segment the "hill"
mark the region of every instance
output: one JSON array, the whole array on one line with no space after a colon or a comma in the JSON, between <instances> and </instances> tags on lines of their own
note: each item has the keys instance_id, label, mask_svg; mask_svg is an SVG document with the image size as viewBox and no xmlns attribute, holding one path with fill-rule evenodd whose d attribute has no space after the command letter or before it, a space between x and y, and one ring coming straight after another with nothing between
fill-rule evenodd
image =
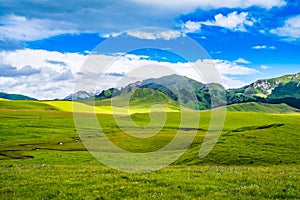
<instances>
[{"instance_id":1,"label":"hill","mask_svg":"<svg viewBox=\"0 0 300 200\"><path fill-rule=\"evenodd\" d=\"M2 92L0 92L0 98L4 99L13 100L37 100L37 99L23 95L19 94L10 94Z\"/></svg>"},{"instance_id":2,"label":"hill","mask_svg":"<svg viewBox=\"0 0 300 200\"><path fill-rule=\"evenodd\" d=\"M283 103L281 104L274 104L255 102L248 102L246 103L240 103L229 105L226 107L227 111L249 112L253 112L272 113L286 113L299 112L299 110L293 107L287 105Z\"/></svg>"},{"instance_id":3,"label":"hill","mask_svg":"<svg viewBox=\"0 0 300 200\"><path fill-rule=\"evenodd\" d=\"M12 100L0 99L0 109L6 109L23 110L58 110L56 107L43 103L39 101L25 100Z\"/></svg>"}]
</instances>

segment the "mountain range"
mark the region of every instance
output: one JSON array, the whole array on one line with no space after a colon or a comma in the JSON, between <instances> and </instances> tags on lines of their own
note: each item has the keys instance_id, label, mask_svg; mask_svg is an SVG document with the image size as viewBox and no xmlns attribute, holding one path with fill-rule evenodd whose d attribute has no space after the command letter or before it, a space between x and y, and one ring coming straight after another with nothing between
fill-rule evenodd
<instances>
[{"instance_id":1,"label":"mountain range","mask_svg":"<svg viewBox=\"0 0 300 200\"><path fill-rule=\"evenodd\" d=\"M244 102L252 102L277 103L285 103L296 108L300 108L300 73L296 73L298 74L286 75L275 78L258 80L251 84L237 89L231 89L227 90L227 100L228 104Z\"/></svg>"},{"instance_id":2,"label":"mountain range","mask_svg":"<svg viewBox=\"0 0 300 200\"><path fill-rule=\"evenodd\" d=\"M296 108L300 108L300 73L291 75L287 75L275 78L258 80L249 85L239 88L225 90L221 84L212 83L204 84L189 78L177 75L171 75L155 79L148 79L130 84L125 87L120 89L112 88L103 91L93 97L97 100L105 102L104 100L111 99L115 100L124 98L127 95L131 94L130 101L142 104L149 103L163 103L174 104L179 103L190 108L203 110L218 107L226 104L229 105L239 103L252 102L271 103L273 104L284 103ZM212 100L211 98L213 94L214 98Z\"/></svg>"},{"instance_id":3,"label":"mountain range","mask_svg":"<svg viewBox=\"0 0 300 200\"><path fill-rule=\"evenodd\" d=\"M130 84L120 89L116 88L111 88L94 95L85 91L79 91L64 98L64 100L74 100L78 101L87 100L96 100L96 105L108 105L112 102L109 100L114 100L115 105L120 106L125 106L124 98L130 99L130 103L137 105L167 104L175 106L180 104L193 109L203 110L231 104L250 102L270 103L273 104L284 103L296 108L300 109L300 73L288 75L275 78L258 80L241 88L225 90L222 85L215 83L211 83L205 84L183 76L175 75L176 74L153 79L148 79ZM36 99L23 95L15 94L0 93L0 98L15 100L36 100Z\"/></svg>"}]
</instances>

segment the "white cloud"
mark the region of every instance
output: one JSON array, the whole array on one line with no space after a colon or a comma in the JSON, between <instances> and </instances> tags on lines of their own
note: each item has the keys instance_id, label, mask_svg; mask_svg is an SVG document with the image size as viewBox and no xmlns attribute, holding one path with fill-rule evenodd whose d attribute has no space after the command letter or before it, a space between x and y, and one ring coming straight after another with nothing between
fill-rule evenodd
<instances>
[{"instance_id":1,"label":"white cloud","mask_svg":"<svg viewBox=\"0 0 300 200\"><path fill-rule=\"evenodd\" d=\"M2 24L0 31L0 38L7 39L19 40L24 41L30 41L42 39L66 33L76 33L75 25L66 22L60 21L56 21L48 19L37 19L35 18L29 19L23 16L19 16L13 14L5 16L0 18L0 24Z\"/></svg>"},{"instance_id":2,"label":"white cloud","mask_svg":"<svg viewBox=\"0 0 300 200\"><path fill-rule=\"evenodd\" d=\"M272 67L265 65L261 65L261 68L264 70L266 70Z\"/></svg>"},{"instance_id":3,"label":"white cloud","mask_svg":"<svg viewBox=\"0 0 300 200\"><path fill-rule=\"evenodd\" d=\"M184 24L182 28L184 33L187 33L199 31L201 28L201 23L199 22L195 22L188 20L190 21L188 21Z\"/></svg>"},{"instance_id":4,"label":"white cloud","mask_svg":"<svg viewBox=\"0 0 300 200\"><path fill-rule=\"evenodd\" d=\"M111 0L101 1L89 0L72 2L71 7L69 1L60 0L58 5L56 1L43 1L31 0L29 1L5 1L0 18L0 38L3 40L18 40L29 41L36 40L67 33L98 33L107 37L128 29L143 27L161 27L172 28L178 25L174 19L183 14L195 11L198 7L210 9L227 7L232 8L244 8L254 6L260 6L268 9L277 6L281 6L285 5L285 0L234 0L221 1L203 0L190 0L184 1L180 0L168 1L154 0L150 1L142 0L133 0L115 1ZM39 4L37 8L32 8L32 4Z\"/></svg>"},{"instance_id":5,"label":"white cloud","mask_svg":"<svg viewBox=\"0 0 300 200\"><path fill-rule=\"evenodd\" d=\"M274 46L260 45L256 45L258 46L253 46L252 49L272 49L273 50L277 48Z\"/></svg>"},{"instance_id":6,"label":"white cloud","mask_svg":"<svg viewBox=\"0 0 300 200\"><path fill-rule=\"evenodd\" d=\"M236 60L232 62L243 64L251 64L251 62L247 60L246 60L243 58L239 58Z\"/></svg>"},{"instance_id":7,"label":"white cloud","mask_svg":"<svg viewBox=\"0 0 300 200\"><path fill-rule=\"evenodd\" d=\"M46 99L62 98L64 97L73 90L76 72L78 72L85 58L85 56L75 53L67 53L53 52L42 50L23 49L9 52L0 51L0 71L3 65L11 66L17 70L14 71L22 71L26 66L30 66L36 73L23 73L13 77L4 76L0 77L0 91L15 93L19 93L35 97L35 98Z\"/></svg>"},{"instance_id":8,"label":"white cloud","mask_svg":"<svg viewBox=\"0 0 300 200\"><path fill-rule=\"evenodd\" d=\"M183 63L179 62L178 63L160 62L152 60L142 60L137 56L133 56L133 59L128 59L127 55L123 57L120 57L112 64L107 72L108 73L126 74L126 78L130 80L127 84L134 81L142 80L147 78L158 77L175 73L192 78L201 82L206 83L213 82L217 82L224 85L226 88L231 87L238 87L244 85L244 82L238 79L238 75L245 75L259 73L255 69L236 64L238 63L222 60L211 60L207 59L194 62ZM117 81L116 77L112 83L112 79L109 84L116 84L113 86L117 86ZM198 71L194 69L194 65L198 67Z\"/></svg>"},{"instance_id":9,"label":"white cloud","mask_svg":"<svg viewBox=\"0 0 300 200\"><path fill-rule=\"evenodd\" d=\"M247 83L243 81L236 78L229 77L223 76L222 77L223 84L227 89L230 88L238 88L243 86L247 84Z\"/></svg>"},{"instance_id":10,"label":"white cloud","mask_svg":"<svg viewBox=\"0 0 300 200\"><path fill-rule=\"evenodd\" d=\"M266 49L268 47L265 45L256 45L258 46L254 46L251 48L256 49Z\"/></svg>"},{"instance_id":11,"label":"white cloud","mask_svg":"<svg viewBox=\"0 0 300 200\"><path fill-rule=\"evenodd\" d=\"M203 22L199 22L202 24L210 26L217 26L222 27L236 31L246 31L245 25L249 26L253 26L253 23L256 21L253 19L249 19L248 14L248 12L244 12L238 13L237 11L233 11L235 12L230 13L226 16L225 16L222 14L221 13L216 15L214 18L214 20L210 20Z\"/></svg>"},{"instance_id":12,"label":"white cloud","mask_svg":"<svg viewBox=\"0 0 300 200\"><path fill-rule=\"evenodd\" d=\"M163 30L159 29L156 31L153 29L150 30L152 31L147 31L146 29L141 31L139 30L132 30L127 32L127 35L138 38L142 39L153 40L160 39L169 40L177 38L181 36L182 35L179 31L167 30Z\"/></svg>"},{"instance_id":13,"label":"white cloud","mask_svg":"<svg viewBox=\"0 0 300 200\"><path fill-rule=\"evenodd\" d=\"M0 91L23 94L42 99L46 99L63 98L71 93L73 93L76 79L84 74L90 78L88 82L84 82L82 87L88 91L93 92L97 89L102 90L111 87L120 87L132 82L152 77L158 77L175 73L189 77L202 82L216 82L224 84L225 87L238 87L243 83L237 76L258 73L255 69L243 66L236 63L224 60L200 60L190 63L180 63L161 62L153 60L147 60L148 56L141 56L124 54L114 55L99 55L95 54L83 55L76 53L64 53L42 50L23 49L23 50L0 52L0 70L6 70L6 73L0 73ZM101 80L102 85L96 88L92 81L99 81L98 72L104 70L105 75ZM192 67L198 66L201 74ZM83 65L88 68L81 70ZM11 72L17 75L7 74Z\"/></svg>"},{"instance_id":14,"label":"white cloud","mask_svg":"<svg viewBox=\"0 0 300 200\"><path fill-rule=\"evenodd\" d=\"M78 72L85 58L86 57L82 55L77 53L62 53L54 51L41 50L25 49L20 49L22 50L10 51L7 52L3 51L0 52L0 60L1 64L5 64L14 66L18 69L20 69L27 65L32 67L36 69L39 69L43 67L49 67L57 71L62 71L66 68L69 68L73 73ZM61 64L64 63L64 65Z\"/></svg>"},{"instance_id":15,"label":"white cloud","mask_svg":"<svg viewBox=\"0 0 300 200\"><path fill-rule=\"evenodd\" d=\"M272 29L270 32L279 36L285 37L291 40L299 39L300 37L300 15L298 15L293 17L292 17L286 20L284 25L283 27L279 27L275 29Z\"/></svg>"},{"instance_id":16,"label":"white cloud","mask_svg":"<svg viewBox=\"0 0 300 200\"><path fill-rule=\"evenodd\" d=\"M245 8L253 6L257 6L269 9L273 7L280 7L286 5L286 2L283 0L230 0L222 1L214 0L216 1L208 0L184 0L186 1L178 0L167 1L159 0L130 0L141 4L148 5L150 5L174 10L183 9L186 11L188 10L192 10L199 7L204 9L219 8L225 7L230 8Z\"/></svg>"},{"instance_id":17,"label":"white cloud","mask_svg":"<svg viewBox=\"0 0 300 200\"><path fill-rule=\"evenodd\" d=\"M253 74L258 73L258 71L252 68L247 67L240 65L236 64L238 63L227 61L228 60L223 60L215 59L217 60L213 60L214 64L221 74L226 75L242 75Z\"/></svg>"}]
</instances>

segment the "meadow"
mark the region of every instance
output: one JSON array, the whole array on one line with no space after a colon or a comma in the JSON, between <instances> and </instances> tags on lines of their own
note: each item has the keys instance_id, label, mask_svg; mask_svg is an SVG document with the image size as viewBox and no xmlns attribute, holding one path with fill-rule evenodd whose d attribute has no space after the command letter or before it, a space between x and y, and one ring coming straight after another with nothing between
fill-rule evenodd
<instances>
[{"instance_id":1,"label":"meadow","mask_svg":"<svg viewBox=\"0 0 300 200\"><path fill-rule=\"evenodd\" d=\"M137 174L121 172L107 167L92 156L80 140L73 119L73 115L70 111L69 102L65 102L7 101L0 100L0 199L298 199L300 195L300 187L299 183L300 173L300 149L299 145L300 133L300 114L284 107L276 105L270 109L272 113L265 113L260 104L261 112L250 112L242 106L243 110L236 107L228 109L224 126L222 133L215 147L206 157L199 159L198 154L202 143L207 131L211 116L211 111L190 112L191 121L196 114L200 114L200 121L196 136L192 144L180 158L168 167L154 172ZM181 112L168 111L166 124L157 135L149 138L135 138L123 133L121 129L116 125L115 118L111 115L110 108L97 107L97 117L102 126L105 133L113 143L131 152L149 152L159 149L170 142L178 129ZM150 122L149 114L146 109L130 111L130 116L137 124L144 125ZM122 109L117 117L122 120L125 116ZM88 116L87 108L83 105L83 113Z\"/></svg>"}]
</instances>

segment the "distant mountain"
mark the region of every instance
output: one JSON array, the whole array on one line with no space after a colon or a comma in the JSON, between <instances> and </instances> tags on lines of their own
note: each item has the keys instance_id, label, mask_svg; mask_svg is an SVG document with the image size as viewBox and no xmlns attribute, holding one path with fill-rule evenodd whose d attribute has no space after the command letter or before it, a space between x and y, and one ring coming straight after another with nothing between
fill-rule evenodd
<instances>
[{"instance_id":1,"label":"distant mountain","mask_svg":"<svg viewBox=\"0 0 300 200\"><path fill-rule=\"evenodd\" d=\"M230 90L235 92L236 93L242 93L246 95L252 96L256 96L265 98L269 97L274 98L278 98L289 97L300 98L300 87L299 89L300 81L300 73L296 74L290 75L285 75L280 77L268 79L264 79L258 80L251 84L238 89L236 89ZM296 93L293 93L287 92L286 88L288 91L292 91Z\"/></svg>"},{"instance_id":2,"label":"distant mountain","mask_svg":"<svg viewBox=\"0 0 300 200\"><path fill-rule=\"evenodd\" d=\"M258 80L251 84L237 89L233 89L227 90L227 100L228 104L246 102L252 102L257 101L255 102L278 103L285 103L296 108L300 108L300 73L291 75L287 75L275 78Z\"/></svg>"},{"instance_id":3,"label":"distant mountain","mask_svg":"<svg viewBox=\"0 0 300 200\"><path fill-rule=\"evenodd\" d=\"M85 91L79 91L73 94L71 94L64 98L64 100L83 100L88 99L93 97L95 96L91 93L89 93Z\"/></svg>"},{"instance_id":4,"label":"distant mountain","mask_svg":"<svg viewBox=\"0 0 300 200\"><path fill-rule=\"evenodd\" d=\"M224 93L223 97L225 98L225 94L224 89L221 85L213 83L208 84L204 84L183 76L175 75L170 75L155 79L148 79L143 81L139 81L128 85L120 90L115 88L111 88L107 90L102 91L100 94L95 96L96 100L100 100L109 99L115 100L120 106L124 104L121 99L123 98L123 102L125 101L124 98L130 98L130 103L136 105L140 104L142 105L159 103L157 104L168 104L173 106L180 104L193 109L207 109L216 107L227 104L222 98L214 99L214 102L212 104L210 96L212 92L219 93ZM102 105L107 104L107 102L98 102L97 105Z\"/></svg>"},{"instance_id":5,"label":"distant mountain","mask_svg":"<svg viewBox=\"0 0 300 200\"><path fill-rule=\"evenodd\" d=\"M183 76L175 75L171 75L153 79L149 79L132 83L121 89L112 88L103 91L99 94L95 96L96 100L102 100L111 99L123 106L124 99L121 99L127 96L130 97L130 102L136 104L153 104L153 103L177 105L180 104L193 109L201 109L199 110L209 109L225 105L229 105L238 103L253 102L269 103L276 104L285 103L296 108L300 108L300 73L292 75L287 75L275 78L269 79L258 80L251 84L237 89L232 89L226 90L219 84L214 83L204 84ZM281 106L276 108L289 111L289 108ZM97 105L107 104L107 101L103 101L102 103L98 102ZM261 104L256 104L258 108L263 109ZM212 102L211 95L214 94L214 98ZM226 94L226 102L224 100ZM252 105L248 103L248 107ZM263 106L267 109L269 107Z\"/></svg>"},{"instance_id":6,"label":"distant mountain","mask_svg":"<svg viewBox=\"0 0 300 200\"><path fill-rule=\"evenodd\" d=\"M23 95L19 94L10 94L2 92L0 92L0 98L4 99L13 100L37 100L37 99Z\"/></svg>"},{"instance_id":7,"label":"distant mountain","mask_svg":"<svg viewBox=\"0 0 300 200\"><path fill-rule=\"evenodd\" d=\"M112 98L121 94L121 91L115 88L109 88L111 89L103 90L103 91L94 97L98 100L100 100L110 98Z\"/></svg>"}]
</instances>

